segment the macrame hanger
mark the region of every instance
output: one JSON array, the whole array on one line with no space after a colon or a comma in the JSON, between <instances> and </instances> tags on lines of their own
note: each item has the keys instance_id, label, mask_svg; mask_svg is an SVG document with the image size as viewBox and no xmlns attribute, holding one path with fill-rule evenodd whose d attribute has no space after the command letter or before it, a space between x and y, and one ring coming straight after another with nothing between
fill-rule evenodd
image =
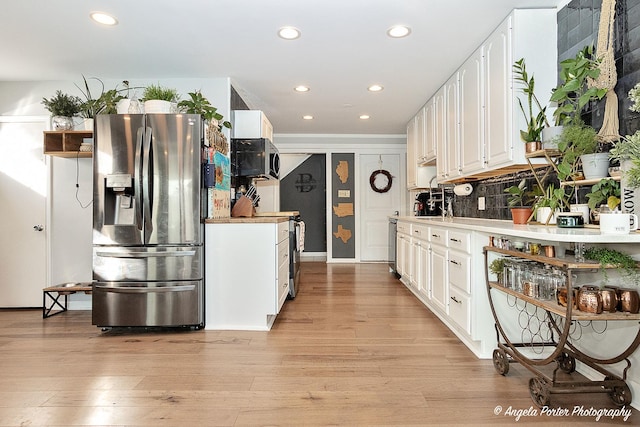
<instances>
[{"instance_id":1,"label":"macrame hanger","mask_svg":"<svg viewBox=\"0 0 640 427\"><path fill-rule=\"evenodd\" d=\"M383 164L382 157L380 154L379 157L378 163L379 169L377 170L382 171L382 166Z\"/></svg>"},{"instance_id":2,"label":"macrame hanger","mask_svg":"<svg viewBox=\"0 0 640 427\"><path fill-rule=\"evenodd\" d=\"M598 134L602 142L613 142L619 140L618 98L614 91L617 81L617 77L614 54L614 31L616 0L603 0L599 24L596 57L601 60L599 67L601 71L599 77L595 80L590 79L589 86L607 90L605 101L605 110L603 120L603 124Z\"/></svg>"}]
</instances>

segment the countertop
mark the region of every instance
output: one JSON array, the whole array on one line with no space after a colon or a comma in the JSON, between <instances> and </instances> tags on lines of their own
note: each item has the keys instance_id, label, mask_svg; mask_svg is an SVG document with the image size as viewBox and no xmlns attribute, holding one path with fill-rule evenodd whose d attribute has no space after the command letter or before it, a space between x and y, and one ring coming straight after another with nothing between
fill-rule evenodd
<instances>
[{"instance_id":1,"label":"countertop","mask_svg":"<svg viewBox=\"0 0 640 427\"><path fill-rule=\"evenodd\" d=\"M264 223L277 223L290 221L289 220L288 216L276 217L271 217L261 216L257 217L235 217L212 219L206 219L204 224L231 224Z\"/></svg>"},{"instance_id":2,"label":"countertop","mask_svg":"<svg viewBox=\"0 0 640 427\"><path fill-rule=\"evenodd\" d=\"M538 224L515 225L511 220L501 220L461 217L450 220L444 220L440 217L391 216L402 221L407 221L418 224L427 224L433 226L462 229L482 232L490 234L512 236L550 241L567 242L602 243L640 243L640 233L636 232L620 235L611 235L601 234L599 228L559 228L554 225L549 226Z\"/></svg>"}]
</instances>

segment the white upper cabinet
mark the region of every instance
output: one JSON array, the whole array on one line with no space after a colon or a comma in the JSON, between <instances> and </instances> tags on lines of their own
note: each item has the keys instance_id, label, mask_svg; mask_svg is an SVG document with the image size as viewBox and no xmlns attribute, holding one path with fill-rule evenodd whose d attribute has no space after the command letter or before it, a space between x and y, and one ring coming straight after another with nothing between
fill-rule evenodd
<instances>
[{"instance_id":1,"label":"white upper cabinet","mask_svg":"<svg viewBox=\"0 0 640 427\"><path fill-rule=\"evenodd\" d=\"M423 162L432 162L436 160L436 155L437 151L436 147L435 130L435 109L434 104L431 99L423 108L424 120L423 145L423 153L424 155Z\"/></svg>"},{"instance_id":2,"label":"white upper cabinet","mask_svg":"<svg viewBox=\"0 0 640 427\"><path fill-rule=\"evenodd\" d=\"M416 120L415 116L407 123L407 188L410 189L416 188L417 182L416 178L417 162L417 141Z\"/></svg>"},{"instance_id":3,"label":"white upper cabinet","mask_svg":"<svg viewBox=\"0 0 640 427\"><path fill-rule=\"evenodd\" d=\"M436 169L439 182L454 182L463 178L493 171L496 175L500 174L499 169L520 165L525 169L528 165L525 155L524 143L520 138L520 129L526 129L526 122L518 106L518 96L526 101L519 87L514 87L513 74L514 61L524 58L528 73L535 76L535 93L544 105L549 101L552 88L556 86L557 52L556 9L515 9L426 104L433 106L433 126L429 125L429 117L425 116L425 136L432 126L436 143Z\"/></svg>"},{"instance_id":4,"label":"white upper cabinet","mask_svg":"<svg viewBox=\"0 0 640 427\"><path fill-rule=\"evenodd\" d=\"M273 129L272 125L264 113L259 110L234 110L232 113L232 138L242 139L265 138L273 142Z\"/></svg>"},{"instance_id":5,"label":"white upper cabinet","mask_svg":"<svg viewBox=\"0 0 640 427\"><path fill-rule=\"evenodd\" d=\"M423 147L424 131L424 107L408 122L407 127L407 188L410 190L428 188L431 184L435 185L432 179L435 175L435 166L431 166L423 165L421 160Z\"/></svg>"},{"instance_id":6,"label":"white upper cabinet","mask_svg":"<svg viewBox=\"0 0 640 427\"><path fill-rule=\"evenodd\" d=\"M484 169L484 137L483 92L484 88L483 79L483 60L482 56L483 50L479 49L462 66L459 71L459 86L460 144L460 161L463 175L467 175Z\"/></svg>"}]
</instances>

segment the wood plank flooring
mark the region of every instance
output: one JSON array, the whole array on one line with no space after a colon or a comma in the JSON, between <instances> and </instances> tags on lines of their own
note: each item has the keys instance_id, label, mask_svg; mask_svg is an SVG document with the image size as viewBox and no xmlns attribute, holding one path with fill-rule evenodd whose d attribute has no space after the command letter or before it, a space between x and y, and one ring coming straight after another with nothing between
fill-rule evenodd
<instances>
[{"instance_id":1,"label":"wood plank flooring","mask_svg":"<svg viewBox=\"0 0 640 427\"><path fill-rule=\"evenodd\" d=\"M0 426L175 426L432 425L516 424L516 415L504 415L505 410L527 410L533 406L528 389L529 371L515 364L506 378L496 373L490 360L479 360L381 264L348 264L302 263L300 292L295 300L287 301L271 332L221 331L171 331L149 332L114 330L104 332L91 325L90 311L71 311L43 320L41 310L0 310ZM600 425L608 423L640 425L640 418L635 409L625 423L622 418L566 417L539 415L519 418L518 424L579 425ZM553 407L615 408L605 394L552 396ZM499 415L494 415L497 405L503 408Z\"/></svg>"}]
</instances>

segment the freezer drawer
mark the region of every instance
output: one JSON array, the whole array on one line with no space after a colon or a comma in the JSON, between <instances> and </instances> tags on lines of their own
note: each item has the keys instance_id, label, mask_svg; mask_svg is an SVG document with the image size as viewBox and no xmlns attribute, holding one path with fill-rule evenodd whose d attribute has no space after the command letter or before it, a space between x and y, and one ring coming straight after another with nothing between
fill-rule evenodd
<instances>
[{"instance_id":1,"label":"freezer drawer","mask_svg":"<svg viewBox=\"0 0 640 427\"><path fill-rule=\"evenodd\" d=\"M99 281L150 281L173 280L202 280L202 246L184 247L111 247L93 246L93 279Z\"/></svg>"},{"instance_id":2,"label":"freezer drawer","mask_svg":"<svg viewBox=\"0 0 640 427\"><path fill-rule=\"evenodd\" d=\"M203 303L203 280L198 281L166 282L140 283L136 282L94 282L92 296L92 324L100 327L179 326L204 326Z\"/></svg>"}]
</instances>

